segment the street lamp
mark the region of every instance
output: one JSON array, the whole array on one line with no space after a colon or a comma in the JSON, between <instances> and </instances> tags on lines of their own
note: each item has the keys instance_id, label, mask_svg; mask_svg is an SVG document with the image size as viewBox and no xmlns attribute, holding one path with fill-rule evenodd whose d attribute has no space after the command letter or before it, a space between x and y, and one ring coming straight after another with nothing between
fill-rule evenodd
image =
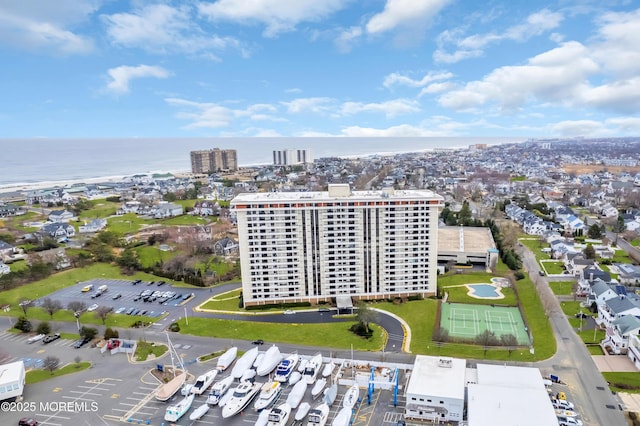
<instances>
[{"instance_id":1,"label":"street lamp","mask_svg":"<svg viewBox=\"0 0 640 426\"><path fill-rule=\"evenodd\" d=\"M76 319L77 327L79 333L80 331L79 318L80 314L79 312L75 312L74 315L74 316Z\"/></svg>"}]
</instances>

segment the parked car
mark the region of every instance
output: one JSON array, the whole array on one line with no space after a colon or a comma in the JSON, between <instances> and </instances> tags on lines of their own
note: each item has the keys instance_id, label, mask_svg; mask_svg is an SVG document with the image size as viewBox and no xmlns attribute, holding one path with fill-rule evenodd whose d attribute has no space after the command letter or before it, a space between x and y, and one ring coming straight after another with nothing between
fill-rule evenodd
<instances>
[{"instance_id":1,"label":"parked car","mask_svg":"<svg viewBox=\"0 0 640 426\"><path fill-rule=\"evenodd\" d=\"M46 344L54 341L60 338L60 333L56 333L54 334L45 336L42 340L44 344Z\"/></svg>"},{"instance_id":2,"label":"parked car","mask_svg":"<svg viewBox=\"0 0 640 426\"><path fill-rule=\"evenodd\" d=\"M583 319L591 317L587 314L583 312L579 312L575 314L576 319L577 318L581 318Z\"/></svg>"},{"instance_id":3,"label":"parked car","mask_svg":"<svg viewBox=\"0 0 640 426\"><path fill-rule=\"evenodd\" d=\"M110 339L108 343L107 344L107 350L111 350L116 348L120 346L121 342L120 340L116 339Z\"/></svg>"},{"instance_id":4,"label":"parked car","mask_svg":"<svg viewBox=\"0 0 640 426\"><path fill-rule=\"evenodd\" d=\"M92 297L90 298L94 299L100 297L102 294L102 292L98 291L90 296Z\"/></svg>"},{"instance_id":5,"label":"parked car","mask_svg":"<svg viewBox=\"0 0 640 426\"><path fill-rule=\"evenodd\" d=\"M89 342L92 339L90 339L86 337L85 338L81 338L76 341L73 346L73 347L77 349L80 348Z\"/></svg>"},{"instance_id":6,"label":"parked car","mask_svg":"<svg viewBox=\"0 0 640 426\"><path fill-rule=\"evenodd\" d=\"M38 334L31 337L27 340L27 343L31 344L41 340L45 337L45 334Z\"/></svg>"},{"instance_id":7,"label":"parked car","mask_svg":"<svg viewBox=\"0 0 640 426\"><path fill-rule=\"evenodd\" d=\"M158 281L157 286L161 286L167 283L164 281Z\"/></svg>"},{"instance_id":8,"label":"parked car","mask_svg":"<svg viewBox=\"0 0 640 426\"><path fill-rule=\"evenodd\" d=\"M114 300L116 300L122 297L122 294L121 293L117 293L111 298Z\"/></svg>"},{"instance_id":9,"label":"parked car","mask_svg":"<svg viewBox=\"0 0 640 426\"><path fill-rule=\"evenodd\" d=\"M568 401L561 399L554 399L556 400L552 400L552 404L554 408L554 409L569 410L573 411L574 409L574 404Z\"/></svg>"},{"instance_id":10,"label":"parked car","mask_svg":"<svg viewBox=\"0 0 640 426\"><path fill-rule=\"evenodd\" d=\"M541 276L545 276L545 275L544 271L540 270L539 271L539 275Z\"/></svg>"},{"instance_id":11,"label":"parked car","mask_svg":"<svg viewBox=\"0 0 640 426\"><path fill-rule=\"evenodd\" d=\"M97 304L93 304L87 308L88 313L89 312L94 311L100 306Z\"/></svg>"},{"instance_id":12,"label":"parked car","mask_svg":"<svg viewBox=\"0 0 640 426\"><path fill-rule=\"evenodd\" d=\"M291 310L285 310L284 313L286 315L292 315L296 313L295 311Z\"/></svg>"},{"instance_id":13,"label":"parked car","mask_svg":"<svg viewBox=\"0 0 640 426\"><path fill-rule=\"evenodd\" d=\"M118 308L115 312L116 314L120 314L126 311L126 308L125 307L122 307Z\"/></svg>"},{"instance_id":14,"label":"parked car","mask_svg":"<svg viewBox=\"0 0 640 426\"><path fill-rule=\"evenodd\" d=\"M134 285L136 285L142 282L142 280L138 279L135 280L131 283Z\"/></svg>"},{"instance_id":15,"label":"parked car","mask_svg":"<svg viewBox=\"0 0 640 426\"><path fill-rule=\"evenodd\" d=\"M25 418L21 418L18 423L19 426L38 426L39 424L39 422L32 418L24 417Z\"/></svg>"},{"instance_id":16,"label":"parked car","mask_svg":"<svg viewBox=\"0 0 640 426\"><path fill-rule=\"evenodd\" d=\"M256 345L262 345L264 344L264 340L262 339L257 339L252 342L252 343Z\"/></svg>"}]
</instances>

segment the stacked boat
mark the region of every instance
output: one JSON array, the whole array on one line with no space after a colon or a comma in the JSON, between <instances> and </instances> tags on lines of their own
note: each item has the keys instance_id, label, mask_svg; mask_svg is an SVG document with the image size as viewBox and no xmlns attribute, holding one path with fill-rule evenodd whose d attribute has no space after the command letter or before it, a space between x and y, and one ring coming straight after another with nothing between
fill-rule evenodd
<instances>
[{"instance_id":1,"label":"stacked boat","mask_svg":"<svg viewBox=\"0 0 640 426\"><path fill-rule=\"evenodd\" d=\"M307 388L307 381L301 380L294 385L287 398L287 404L294 409L298 407L303 398Z\"/></svg>"}]
</instances>

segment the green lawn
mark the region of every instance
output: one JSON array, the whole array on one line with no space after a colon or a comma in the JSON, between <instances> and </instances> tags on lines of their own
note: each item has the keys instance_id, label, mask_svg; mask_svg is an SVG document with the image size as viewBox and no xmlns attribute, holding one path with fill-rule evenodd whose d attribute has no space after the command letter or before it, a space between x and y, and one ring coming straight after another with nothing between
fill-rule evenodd
<instances>
[{"instance_id":1,"label":"green lawn","mask_svg":"<svg viewBox=\"0 0 640 426\"><path fill-rule=\"evenodd\" d=\"M374 333L371 339L365 339L357 336L350 332L349 327L355 322L346 322L315 324L305 324L291 323L285 326L278 323L270 323L189 317L187 327L184 317L178 321L181 333L220 338L249 340L262 339L266 342L278 342L341 349L350 349L352 344L354 350L375 351L380 351L386 339L385 330L372 323Z\"/></svg>"},{"instance_id":2,"label":"green lawn","mask_svg":"<svg viewBox=\"0 0 640 426\"><path fill-rule=\"evenodd\" d=\"M549 285L552 291L556 295L572 295L572 289L575 283L572 281L566 282L568 281L550 281Z\"/></svg>"},{"instance_id":3,"label":"green lawn","mask_svg":"<svg viewBox=\"0 0 640 426\"><path fill-rule=\"evenodd\" d=\"M606 334L605 330L593 329L589 330L577 331L578 335L586 345L593 344L598 344L605 338ZM594 337L594 330L595 332L595 340Z\"/></svg>"},{"instance_id":4,"label":"green lawn","mask_svg":"<svg viewBox=\"0 0 640 426\"><path fill-rule=\"evenodd\" d=\"M153 220L147 219L143 219L139 218L136 214L132 213L128 213L120 216L112 217L107 219L108 226L107 229L114 232L121 234L125 234L134 233L138 232L144 225L150 225L157 222Z\"/></svg>"},{"instance_id":5,"label":"green lawn","mask_svg":"<svg viewBox=\"0 0 640 426\"><path fill-rule=\"evenodd\" d=\"M573 318L575 314L582 310L580 306L580 302L578 301L572 302L574 301L561 301L560 304L561 308L565 314Z\"/></svg>"},{"instance_id":6,"label":"green lawn","mask_svg":"<svg viewBox=\"0 0 640 426\"><path fill-rule=\"evenodd\" d=\"M547 273L548 274L554 275L559 274L563 274L564 270L564 263L560 261L549 261L547 262L542 262L543 266Z\"/></svg>"},{"instance_id":7,"label":"green lawn","mask_svg":"<svg viewBox=\"0 0 640 426\"><path fill-rule=\"evenodd\" d=\"M198 216L189 215L189 214L179 216L160 220L157 222L167 225L184 225L188 226L197 225L205 225L211 223L212 221L211 219Z\"/></svg>"},{"instance_id":8,"label":"green lawn","mask_svg":"<svg viewBox=\"0 0 640 426\"><path fill-rule=\"evenodd\" d=\"M53 373L48 371L39 369L35 370L27 371L25 380L26 384L33 384L64 375L82 371L90 367L92 363L84 361L84 362L70 364L63 366L63 367L53 371Z\"/></svg>"},{"instance_id":9,"label":"green lawn","mask_svg":"<svg viewBox=\"0 0 640 426\"><path fill-rule=\"evenodd\" d=\"M202 306L203 309L208 309L226 311L233 312L244 311L244 309L239 307L240 294L242 290L241 288L235 290L218 295L210 299L204 304Z\"/></svg>"},{"instance_id":10,"label":"green lawn","mask_svg":"<svg viewBox=\"0 0 640 426\"><path fill-rule=\"evenodd\" d=\"M543 241L535 237L530 236L526 236L518 239L519 243L520 243L527 247L535 256L537 261L546 260L550 259L549 253L544 253L540 250L551 246L545 241Z\"/></svg>"},{"instance_id":11,"label":"green lawn","mask_svg":"<svg viewBox=\"0 0 640 426\"><path fill-rule=\"evenodd\" d=\"M163 355L168 349L166 345L161 344L157 345L153 342L149 342L139 341L137 345L135 354L134 354L136 361L146 361L150 355L154 355L156 358Z\"/></svg>"},{"instance_id":12,"label":"green lawn","mask_svg":"<svg viewBox=\"0 0 640 426\"><path fill-rule=\"evenodd\" d=\"M632 262L627 253L623 250L616 250L615 253L614 257L611 259L612 263L628 263L626 264L632 263Z\"/></svg>"},{"instance_id":13,"label":"green lawn","mask_svg":"<svg viewBox=\"0 0 640 426\"><path fill-rule=\"evenodd\" d=\"M490 273L478 272L470 272L468 273L462 273L458 274L450 273L446 275L440 275L437 281L439 286L444 287L455 285L467 284L484 283L490 283L491 278L496 276Z\"/></svg>"},{"instance_id":14,"label":"green lawn","mask_svg":"<svg viewBox=\"0 0 640 426\"><path fill-rule=\"evenodd\" d=\"M552 328L547 316L545 314L544 309L531 279L527 276L526 278L515 282L524 315L534 339L535 359L546 359L552 356L556 351L556 344Z\"/></svg>"},{"instance_id":15,"label":"green lawn","mask_svg":"<svg viewBox=\"0 0 640 426\"><path fill-rule=\"evenodd\" d=\"M139 246L134 249L138 254L140 262L143 267L153 267L156 263L160 262L161 263L166 262L183 253L179 250L163 251L159 249L157 245L151 246L145 245L143 246Z\"/></svg>"},{"instance_id":16,"label":"green lawn","mask_svg":"<svg viewBox=\"0 0 640 426\"><path fill-rule=\"evenodd\" d=\"M640 372L602 372L603 376L609 384L611 390L617 392L640 393Z\"/></svg>"},{"instance_id":17,"label":"green lawn","mask_svg":"<svg viewBox=\"0 0 640 426\"><path fill-rule=\"evenodd\" d=\"M81 212L79 216L79 220L87 219L106 218L115 215L117 210L122 204L118 202L112 202L104 200L95 201L94 206L90 209Z\"/></svg>"},{"instance_id":18,"label":"green lawn","mask_svg":"<svg viewBox=\"0 0 640 426\"><path fill-rule=\"evenodd\" d=\"M512 288L502 288L500 289L505 298L503 299L498 299L476 298L468 295L469 289L465 286L455 286L451 287L443 287L442 290L448 292L449 296L448 301L454 303L459 303L480 304L487 305L496 304L512 306L517 306L516 296ZM489 281L485 282L489 284Z\"/></svg>"},{"instance_id":19,"label":"green lawn","mask_svg":"<svg viewBox=\"0 0 640 426\"><path fill-rule=\"evenodd\" d=\"M27 260L19 260L9 264L10 270L13 272L17 272L28 269L29 267L26 261Z\"/></svg>"},{"instance_id":20,"label":"green lawn","mask_svg":"<svg viewBox=\"0 0 640 426\"><path fill-rule=\"evenodd\" d=\"M611 272L611 269L609 265L599 264L600 268L604 271L609 272L612 279L617 279L619 275Z\"/></svg>"}]
</instances>

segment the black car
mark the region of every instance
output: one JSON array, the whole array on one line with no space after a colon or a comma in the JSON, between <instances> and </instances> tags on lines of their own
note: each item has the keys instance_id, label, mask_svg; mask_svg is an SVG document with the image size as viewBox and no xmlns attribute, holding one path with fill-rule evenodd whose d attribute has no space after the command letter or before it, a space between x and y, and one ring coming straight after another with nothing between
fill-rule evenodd
<instances>
[{"instance_id":1,"label":"black car","mask_svg":"<svg viewBox=\"0 0 640 426\"><path fill-rule=\"evenodd\" d=\"M18 425L21 426L37 426L40 424L35 419L26 417L20 419Z\"/></svg>"},{"instance_id":2,"label":"black car","mask_svg":"<svg viewBox=\"0 0 640 426\"><path fill-rule=\"evenodd\" d=\"M86 337L84 338L79 339L74 343L73 347L77 349L78 348L80 348L90 342L88 341L92 340Z\"/></svg>"},{"instance_id":3,"label":"black car","mask_svg":"<svg viewBox=\"0 0 640 426\"><path fill-rule=\"evenodd\" d=\"M581 319L589 318L589 315L583 312L579 312L575 314L576 319L577 318L583 318Z\"/></svg>"},{"instance_id":4,"label":"black car","mask_svg":"<svg viewBox=\"0 0 640 426\"><path fill-rule=\"evenodd\" d=\"M149 281L151 282L147 283L147 286L150 286L155 284L155 281Z\"/></svg>"},{"instance_id":5,"label":"black car","mask_svg":"<svg viewBox=\"0 0 640 426\"><path fill-rule=\"evenodd\" d=\"M60 333L56 333L54 334L45 336L42 341L45 344L50 343L60 338Z\"/></svg>"},{"instance_id":6,"label":"black car","mask_svg":"<svg viewBox=\"0 0 640 426\"><path fill-rule=\"evenodd\" d=\"M142 282L142 280L138 279L135 280L131 283L134 285L136 285Z\"/></svg>"},{"instance_id":7,"label":"black car","mask_svg":"<svg viewBox=\"0 0 640 426\"><path fill-rule=\"evenodd\" d=\"M112 298L113 300L120 299L118 298L122 297L121 293L116 293Z\"/></svg>"},{"instance_id":8,"label":"black car","mask_svg":"<svg viewBox=\"0 0 640 426\"><path fill-rule=\"evenodd\" d=\"M136 296L133 298L133 301L137 301L141 299L143 297L139 295Z\"/></svg>"},{"instance_id":9,"label":"black car","mask_svg":"<svg viewBox=\"0 0 640 426\"><path fill-rule=\"evenodd\" d=\"M252 343L256 345L262 345L264 344L264 340L262 339L256 339L258 340L254 340Z\"/></svg>"},{"instance_id":10,"label":"black car","mask_svg":"<svg viewBox=\"0 0 640 426\"><path fill-rule=\"evenodd\" d=\"M167 283L164 281L158 281L157 284L158 288L159 287L163 285Z\"/></svg>"}]
</instances>

